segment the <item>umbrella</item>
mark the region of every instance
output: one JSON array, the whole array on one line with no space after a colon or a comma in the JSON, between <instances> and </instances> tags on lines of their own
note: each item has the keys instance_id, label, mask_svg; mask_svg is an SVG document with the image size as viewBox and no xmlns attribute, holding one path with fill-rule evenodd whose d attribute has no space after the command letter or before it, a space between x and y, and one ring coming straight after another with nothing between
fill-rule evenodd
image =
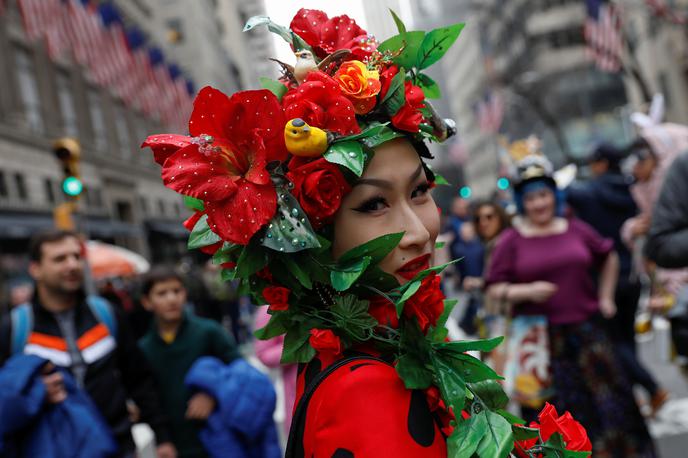
<instances>
[{"instance_id":1,"label":"umbrella","mask_svg":"<svg viewBox=\"0 0 688 458\"><path fill-rule=\"evenodd\" d=\"M87 258L92 276L97 279L112 277L128 276L143 273L150 269L150 263L142 256L134 252L121 247L96 241L87 241L86 246Z\"/></svg>"}]
</instances>

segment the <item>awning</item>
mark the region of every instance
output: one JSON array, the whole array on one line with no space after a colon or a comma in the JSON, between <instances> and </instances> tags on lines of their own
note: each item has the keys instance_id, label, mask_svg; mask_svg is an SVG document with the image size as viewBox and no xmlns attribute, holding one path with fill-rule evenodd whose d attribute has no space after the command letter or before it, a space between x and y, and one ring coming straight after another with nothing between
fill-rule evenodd
<instances>
[{"instance_id":1,"label":"awning","mask_svg":"<svg viewBox=\"0 0 688 458\"><path fill-rule=\"evenodd\" d=\"M15 213L10 213L0 212L0 238L11 239L25 239L30 237L35 233L39 231L49 229L54 225L52 216L47 214Z\"/></svg>"},{"instance_id":2,"label":"awning","mask_svg":"<svg viewBox=\"0 0 688 458\"><path fill-rule=\"evenodd\" d=\"M177 222L157 221L148 220L150 221L146 221L146 226L150 231L155 232L161 233L173 237L182 239L186 239L190 233L183 226L181 221Z\"/></svg>"}]
</instances>

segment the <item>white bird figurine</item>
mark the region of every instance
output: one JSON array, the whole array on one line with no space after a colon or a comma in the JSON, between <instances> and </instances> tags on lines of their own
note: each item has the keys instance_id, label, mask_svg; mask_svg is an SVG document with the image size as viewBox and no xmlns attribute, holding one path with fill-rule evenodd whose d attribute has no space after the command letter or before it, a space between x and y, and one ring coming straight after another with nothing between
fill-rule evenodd
<instances>
[{"instance_id":1,"label":"white bird figurine","mask_svg":"<svg viewBox=\"0 0 688 458\"><path fill-rule=\"evenodd\" d=\"M278 63L283 68L284 76L300 85L311 71L324 70L333 62L343 58L352 52L347 49L342 49L334 52L325 57L321 62L317 63L311 51L307 50L300 50L295 52L296 62L294 66L285 63L273 58L269 59Z\"/></svg>"}]
</instances>

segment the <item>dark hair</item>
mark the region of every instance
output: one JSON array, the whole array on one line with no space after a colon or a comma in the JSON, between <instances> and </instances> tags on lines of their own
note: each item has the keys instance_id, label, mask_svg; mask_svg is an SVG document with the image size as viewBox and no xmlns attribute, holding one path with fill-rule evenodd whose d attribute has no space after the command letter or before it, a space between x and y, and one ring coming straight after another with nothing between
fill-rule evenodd
<instances>
[{"instance_id":1,"label":"dark hair","mask_svg":"<svg viewBox=\"0 0 688 458\"><path fill-rule=\"evenodd\" d=\"M498 234L510 226L510 222L509 217L503 207L499 203L489 200L481 200L472 204L473 221L479 237L483 239L479 232L479 225L478 212L481 207L489 207L493 209L499 222L499 229Z\"/></svg>"},{"instance_id":2,"label":"dark hair","mask_svg":"<svg viewBox=\"0 0 688 458\"><path fill-rule=\"evenodd\" d=\"M79 239L79 234L73 231L57 229L52 229L46 230L37 233L32 236L29 243L29 257L32 262L40 262L42 257L42 248L44 244L58 242L71 237Z\"/></svg>"},{"instance_id":3,"label":"dark hair","mask_svg":"<svg viewBox=\"0 0 688 458\"><path fill-rule=\"evenodd\" d=\"M656 155L652 147L646 139L642 137L639 137L630 144L626 149L627 154L635 156L640 159L645 159L651 157L656 159Z\"/></svg>"},{"instance_id":4,"label":"dark hair","mask_svg":"<svg viewBox=\"0 0 688 458\"><path fill-rule=\"evenodd\" d=\"M141 294L145 296L149 294L156 284L170 280L177 280L184 286L184 279L174 268L167 266L159 265L151 267L151 270L144 274L141 279Z\"/></svg>"}]
</instances>

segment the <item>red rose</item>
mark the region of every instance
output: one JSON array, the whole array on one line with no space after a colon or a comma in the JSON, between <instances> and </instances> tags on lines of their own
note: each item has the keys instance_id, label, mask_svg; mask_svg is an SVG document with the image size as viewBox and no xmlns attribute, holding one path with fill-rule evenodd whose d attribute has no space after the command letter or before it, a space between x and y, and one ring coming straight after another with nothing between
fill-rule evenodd
<instances>
[{"instance_id":1,"label":"red rose","mask_svg":"<svg viewBox=\"0 0 688 458\"><path fill-rule=\"evenodd\" d=\"M515 442L513 452L517 457L522 458L530 458L526 450L530 450L533 447L538 443L538 439L536 436L535 438L518 441ZM532 422L529 428L539 428L539 424Z\"/></svg>"},{"instance_id":2,"label":"red rose","mask_svg":"<svg viewBox=\"0 0 688 458\"><path fill-rule=\"evenodd\" d=\"M262 294L264 299L269 305L269 310L274 311L281 311L288 310L289 306L288 300L291 291L287 288L282 287L278 286L268 286L263 290Z\"/></svg>"},{"instance_id":3,"label":"red rose","mask_svg":"<svg viewBox=\"0 0 688 458\"><path fill-rule=\"evenodd\" d=\"M268 268L267 266L262 269L257 272L256 271L256 276L267 281L271 283L274 281L272 274Z\"/></svg>"},{"instance_id":4,"label":"red rose","mask_svg":"<svg viewBox=\"0 0 688 458\"><path fill-rule=\"evenodd\" d=\"M538 416L540 424L533 422L530 424L530 428L536 428L540 430L540 439L545 442L555 433L560 433L566 445L566 450L577 451L585 451L589 452L593 449L585 429L580 423L575 420L569 412L559 417L554 405L547 403ZM528 440L516 442L515 451L519 457L526 457L528 456L524 451L533 447L537 442L537 438Z\"/></svg>"},{"instance_id":5,"label":"red rose","mask_svg":"<svg viewBox=\"0 0 688 458\"><path fill-rule=\"evenodd\" d=\"M341 354L342 352L341 342L338 336L328 329L323 330L321 329L311 329L310 334L309 343L318 353L325 354L329 356L335 356Z\"/></svg>"},{"instance_id":6,"label":"red rose","mask_svg":"<svg viewBox=\"0 0 688 458\"><path fill-rule=\"evenodd\" d=\"M405 302L403 313L407 318L416 317L423 332L426 332L430 325L436 325L438 319L444 310L444 302L445 297L440 288L440 277L435 273L433 273L421 281L421 285L417 292Z\"/></svg>"},{"instance_id":7,"label":"red rose","mask_svg":"<svg viewBox=\"0 0 688 458\"><path fill-rule=\"evenodd\" d=\"M424 107L424 101L425 97L421 88L412 84L408 81L405 81L405 103L396 114L391 117L392 125L401 130L412 132L418 132L420 123L422 122L423 116L419 109ZM392 79L398 72L397 66L393 65L384 70L380 75L382 86L380 93L380 100L384 99L390 87Z\"/></svg>"},{"instance_id":8,"label":"red rose","mask_svg":"<svg viewBox=\"0 0 688 458\"><path fill-rule=\"evenodd\" d=\"M301 118L309 125L344 135L349 135L359 133L360 129L357 123L353 104L342 92L338 83L335 79L320 71L313 71L308 74L304 82L297 87L291 89L284 95L283 102L284 111L287 119Z\"/></svg>"},{"instance_id":9,"label":"red rose","mask_svg":"<svg viewBox=\"0 0 688 458\"><path fill-rule=\"evenodd\" d=\"M370 56L377 47L377 43L374 38L369 36L367 32L357 25L354 20L345 15L334 17L329 19L326 13L318 10L300 9L290 23L290 29L304 40L308 45L312 47L316 55L322 59L333 52L340 49L348 49L352 51L351 57L362 60Z\"/></svg>"},{"instance_id":10,"label":"red rose","mask_svg":"<svg viewBox=\"0 0 688 458\"><path fill-rule=\"evenodd\" d=\"M398 318L394 304L384 297L378 295L369 299L369 304L368 313L376 319L380 325L388 326L395 329L398 328Z\"/></svg>"},{"instance_id":11,"label":"red rose","mask_svg":"<svg viewBox=\"0 0 688 458\"><path fill-rule=\"evenodd\" d=\"M322 157L309 162L301 158L294 157L290 162L290 170L287 174L288 179L294 184L292 194L299 202L302 208L307 215L311 224L316 230L331 222L334 215L339 208L342 199L351 189L338 166L329 162Z\"/></svg>"}]
</instances>

